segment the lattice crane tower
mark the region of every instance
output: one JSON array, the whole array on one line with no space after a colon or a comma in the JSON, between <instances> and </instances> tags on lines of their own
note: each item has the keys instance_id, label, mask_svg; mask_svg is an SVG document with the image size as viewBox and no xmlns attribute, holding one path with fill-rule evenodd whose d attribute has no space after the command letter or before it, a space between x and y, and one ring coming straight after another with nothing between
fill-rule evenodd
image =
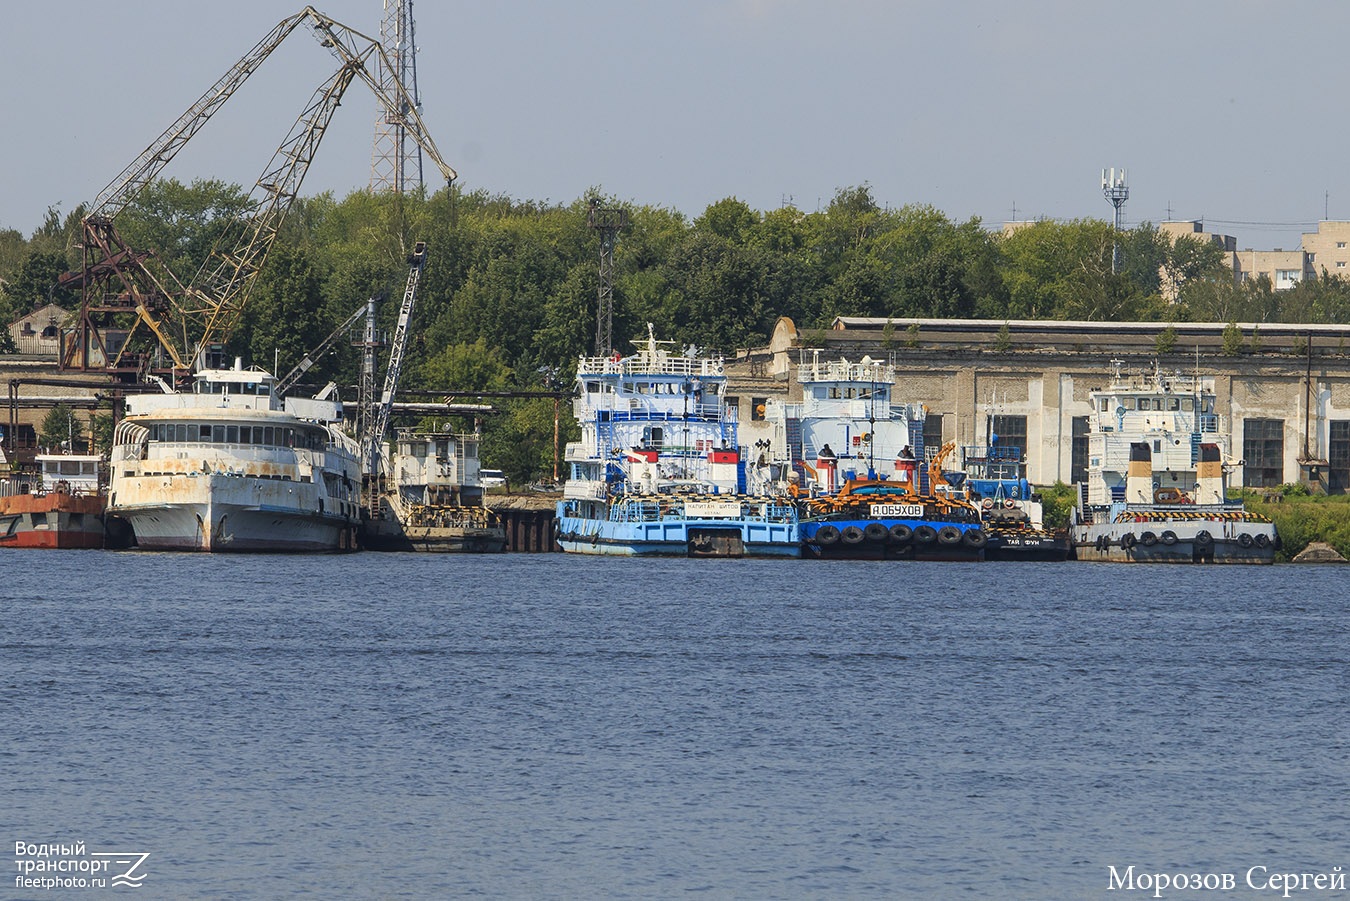
<instances>
[{"instance_id":1,"label":"lattice crane tower","mask_svg":"<svg viewBox=\"0 0 1350 901\"><path fill-rule=\"evenodd\" d=\"M628 224L628 213L626 209L616 208L600 208L596 200L592 199L589 207L587 221L588 226L597 231L600 237L600 279L599 283L595 350L596 356L608 356L613 349L612 330L613 306L613 292L612 253L618 232Z\"/></svg>"},{"instance_id":2,"label":"lattice crane tower","mask_svg":"<svg viewBox=\"0 0 1350 901\"><path fill-rule=\"evenodd\" d=\"M423 184L421 148L407 134L409 111L405 100L400 109L382 106L376 123L370 187L371 192L390 190L399 193L419 190ZM380 33L380 41L390 65L380 61L376 75L387 97L409 98L419 115L421 111L421 100L417 85L415 32L411 0L384 0L384 13ZM403 92L396 90L401 83Z\"/></svg>"}]
</instances>

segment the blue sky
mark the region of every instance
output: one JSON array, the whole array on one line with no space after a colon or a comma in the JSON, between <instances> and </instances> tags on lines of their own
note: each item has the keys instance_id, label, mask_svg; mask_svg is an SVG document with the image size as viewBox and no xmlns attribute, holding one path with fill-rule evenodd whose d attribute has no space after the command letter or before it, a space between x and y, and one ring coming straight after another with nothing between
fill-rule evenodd
<instances>
[{"instance_id":1,"label":"blue sky","mask_svg":"<svg viewBox=\"0 0 1350 901\"><path fill-rule=\"evenodd\" d=\"M1102 167L1126 167L1131 191L1125 222L1204 217L1212 230L1237 235L1240 247L1290 247L1323 216L1350 219L1350 174L1345 163L1344 39L1350 32L1350 3L1134 2L835 0L593 0L563 4L507 0L417 0L418 74L428 128L465 187L539 201L570 202L594 186L623 202L671 207L691 216L732 195L763 211L789 202L808 212L824 206L839 188L867 183L882 205L931 204L955 219L1111 217L1099 185ZM0 226L31 232L51 204L65 211L91 198L298 2L176 0L6 2L0 32L0 101L6 132L0 147ZM251 186L314 89L335 65L306 33L290 38L165 172L183 181L210 176ZM359 83L349 90L302 191L344 194L368 184L376 101ZM382 0L328 0L314 5L352 28L378 35Z\"/></svg>"}]
</instances>

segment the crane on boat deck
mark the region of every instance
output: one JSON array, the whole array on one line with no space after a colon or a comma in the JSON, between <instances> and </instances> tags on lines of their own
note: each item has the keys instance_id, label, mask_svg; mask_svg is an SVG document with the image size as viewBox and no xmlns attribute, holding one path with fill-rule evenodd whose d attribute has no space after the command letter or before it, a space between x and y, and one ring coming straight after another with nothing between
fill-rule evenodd
<instances>
[{"instance_id":1,"label":"crane on boat deck","mask_svg":"<svg viewBox=\"0 0 1350 901\"><path fill-rule=\"evenodd\" d=\"M62 277L61 284L81 290L81 308L76 325L63 338L59 365L65 370L106 371L141 380L155 371L183 384L213 346L222 345L238 322L269 251L347 87L359 77L388 110L402 110L404 129L451 183L457 174L443 161L404 85L396 80L387 86L372 74L367 62L378 59L387 72L392 65L381 43L309 7L279 23L217 81L102 191L82 221L82 269ZM317 40L338 59L339 69L318 87L240 209L226 226L214 248L191 282L185 283L152 251L129 247L114 225L117 215L133 202L226 101L293 32L308 22Z\"/></svg>"},{"instance_id":2,"label":"crane on boat deck","mask_svg":"<svg viewBox=\"0 0 1350 901\"><path fill-rule=\"evenodd\" d=\"M373 511L378 504L384 444L394 406L394 400L400 378L410 334L410 326L422 274L425 267L427 251L425 242L417 242L408 258L409 270L388 360L382 392L378 404L373 404L362 439L363 458L366 464L367 494ZM364 396L361 400L363 406L369 402Z\"/></svg>"}]
</instances>

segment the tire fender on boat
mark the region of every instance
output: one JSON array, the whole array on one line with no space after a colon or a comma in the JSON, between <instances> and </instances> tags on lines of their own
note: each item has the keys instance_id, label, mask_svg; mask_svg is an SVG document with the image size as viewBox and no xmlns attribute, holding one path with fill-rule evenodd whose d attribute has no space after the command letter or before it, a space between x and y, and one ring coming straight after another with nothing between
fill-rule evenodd
<instances>
[{"instance_id":1,"label":"tire fender on boat","mask_svg":"<svg viewBox=\"0 0 1350 901\"><path fill-rule=\"evenodd\" d=\"M841 533L841 538L844 543L852 545L861 543L864 539L864 530L854 525L849 525L844 528Z\"/></svg>"},{"instance_id":2,"label":"tire fender on boat","mask_svg":"<svg viewBox=\"0 0 1350 901\"><path fill-rule=\"evenodd\" d=\"M984 547L987 543L987 537L981 529L977 528L973 528L964 532L962 536L963 543L970 547L978 549Z\"/></svg>"},{"instance_id":3,"label":"tire fender on boat","mask_svg":"<svg viewBox=\"0 0 1350 901\"><path fill-rule=\"evenodd\" d=\"M941 528L937 534L937 539L940 544L947 545L953 545L958 544L962 541L961 531L954 526L946 525Z\"/></svg>"},{"instance_id":4,"label":"tire fender on boat","mask_svg":"<svg viewBox=\"0 0 1350 901\"><path fill-rule=\"evenodd\" d=\"M1259 533L1255 536L1254 541L1256 547L1263 549L1267 548L1272 544L1269 536L1264 533Z\"/></svg>"},{"instance_id":5,"label":"tire fender on boat","mask_svg":"<svg viewBox=\"0 0 1350 901\"><path fill-rule=\"evenodd\" d=\"M1178 539L1176 533L1171 530L1166 530L1161 533L1160 539L1164 545L1170 546L1176 544Z\"/></svg>"},{"instance_id":6,"label":"tire fender on boat","mask_svg":"<svg viewBox=\"0 0 1350 901\"><path fill-rule=\"evenodd\" d=\"M931 543L937 539L937 530L926 523L915 528L913 532L913 536L915 541L926 544Z\"/></svg>"},{"instance_id":7,"label":"tire fender on boat","mask_svg":"<svg viewBox=\"0 0 1350 901\"><path fill-rule=\"evenodd\" d=\"M1208 546L1213 544L1213 537L1209 531L1202 529L1196 533L1193 539L1194 544L1200 546Z\"/></svg>"},{"instance_id":8,"label":"tire fender on boat","mask_svg":"<svg viewBox=\"0 0 1350 901\"><path fill-rule=\"evenodd\" d=\"M1253 543L1253 537L1247 533L1241 533L1237 539L1240 546L1244 548L1250 548Z\"/></svg>"},{"instance_id":9,"label":"tire fender on boat","mask_svg":"<svg viewBox=\"0 0 1350 901\"><path fill-rule=\"evenodd\" d=\"M816 544L822 546L828 546L837 543L840 539L840 532L838 528L832 525L827 524L819 527L814 534L813 539Z\"/></svg>"},{"instance_id":10,"label":"tire fender on boat","mask_svg":"<svg viewBox=\"0 0 1350 901\"><path fill-rule=\"evenodd\" d=\"M1136 538L1134 534L1130 532L1125 532L1120 539L1120 546L1127 549L1133 547L1136 543Z\"/></svg>"},{"instance_id":11,"label":"tire fender on boat","mask_svg":"<svg viewBox=\"0 0 1350 901\"><path fill-rule=\"evenodd\" d=\"M863 533L866 539L871 542L881 542L887 540L890 533L884 523L878 522L873 522L867 524L863 529Z\"/></svg>"},{"instance_id":12,"label":"tire fender on boat","mask_svg":"<svg viewBox=\"0 0 1350 901\"><path fill-rule=\"evenodd\" d=\"M1150 547L1156 544L1158 540L1157 535L1151 531L1144 531L1140 537L1140 541L1146 546Z\"/></svg>"},{"instance_id":13,"label":"tire fender on boat","mask_svg":"<svg viewBox=\"0 0 1350 901\"><path fill-rule=\"evenodd\" d=\"M891 541L898 545L903 545L909 543L913 537L913 529L907 525L902 523L898 523L891 526L889 530L889 536Z\"/></svg>"}]
</instances>

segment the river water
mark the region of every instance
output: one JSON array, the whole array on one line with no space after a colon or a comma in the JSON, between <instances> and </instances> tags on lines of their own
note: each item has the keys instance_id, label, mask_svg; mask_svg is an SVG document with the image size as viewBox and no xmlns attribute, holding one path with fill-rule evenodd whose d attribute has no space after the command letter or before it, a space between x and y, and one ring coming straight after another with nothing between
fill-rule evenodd
<instances>
[{"instance_id":1,"label":"river water","mask_svg":"<svg viewBox=\"0 0 1350 901\"><path fill-rule=\"evenodd\" d=\"M5 554L0 669L5 726L0 752L0 835L32 869L32 845L83 842L85 852L144 853L141 889L0 887L0 897L279 898L1152 898L1153 891L1107 890L1115 872L1235 874L1236 890L1165 892L1164 897L1278 897L1245 886L1246 871L1329 873L1350 865L1350 716L1346 715L1350 573L1334 568L601 559L553 555L214 556L55 551Z\"/></svg>"}]
</instances>

